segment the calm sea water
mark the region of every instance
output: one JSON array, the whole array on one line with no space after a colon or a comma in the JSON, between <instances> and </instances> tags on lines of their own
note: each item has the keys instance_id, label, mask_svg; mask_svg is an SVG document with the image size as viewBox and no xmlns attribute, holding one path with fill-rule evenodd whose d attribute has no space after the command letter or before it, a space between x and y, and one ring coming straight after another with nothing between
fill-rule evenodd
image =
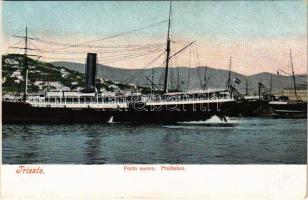
<instances>
[{"instance_id":1,"label":"calm sea water","mask_svg":"<svg viewBox=\"0 0 308 200\"><path fill-rule=\"evenodd\" d=\"M3 125L2 146L3 144L3 163L8 164L84 164L130 164L134 163L151 164L165 163L194 164L301 164L306 163L307 151L307 119L275 119L253 118L232 118L227 122L220 122L216 117L204 122L195 122L170 125L141 125L119 124L98 124L50 125Z\"/></svg>"}]
</instances>

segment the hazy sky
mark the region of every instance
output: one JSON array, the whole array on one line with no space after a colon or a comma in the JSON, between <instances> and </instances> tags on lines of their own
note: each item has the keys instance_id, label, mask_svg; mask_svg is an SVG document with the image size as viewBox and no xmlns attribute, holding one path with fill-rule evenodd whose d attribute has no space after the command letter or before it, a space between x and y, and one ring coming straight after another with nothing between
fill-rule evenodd
<instances>
[{"instance_id":1,"label":"hazy sky","mask_svg":"<svg viewBox=\"0 0 308 200\"><path fill-rule=\"evenodd\" d=\"M306 53L306 39L307 9L305 1L187 1L174 1L172 12L172 36L174 40L197 41L197 47L200 54L200 64L218 68L227 68L229 56L233 56L234 71L250 74L263 71L275 72L278 65L284 67L288 66L288 52L291 47L294 54L294 65L297 73L305 73L307 64ZM13 43L18 40L9 38L10 35L23 30L27 23L30 32L43 39L69 43L92 40L142 27L168 18L169 2L165 1L157 2L128 2L98 1L90 2L86 1L76 2L67 1L63 2L25 2L21 1L15 2L2 2L2 29L5 36ZM167 24L163 23L150 29L136 33L132 37L136 37L141 42L164 42L166 35ZM142 67L145 63L149 62L149 58L139 58L135 60L109 64L112 66L131 67ZM123 36L117 40L113 39L112 44L127 42L129 40ZM37 44L40 48L49 49L55 49L49 46ZM181 65L187 64L187 58L183 58Z\"/></svg>"}]
</instances>

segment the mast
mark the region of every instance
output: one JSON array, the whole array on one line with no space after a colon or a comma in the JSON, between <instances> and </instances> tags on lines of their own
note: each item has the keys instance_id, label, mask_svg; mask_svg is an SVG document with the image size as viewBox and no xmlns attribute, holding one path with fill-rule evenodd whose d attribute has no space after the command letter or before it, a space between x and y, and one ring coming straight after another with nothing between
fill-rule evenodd
<instances>
[{"instance_id":1,"label":"mast","mask_svg":"<svg viewBox=\"0 0 308 200\"><path fill-rule=\"evenodd\" d=\"M177 68L177 91L179 91L179 82L180 84L179 79L180 75L179 70L179 65Z\"/></svg>"},{"instance_id":2,"label":"mast","mask_svg":"<svg viewBox=\"0 0 308 200\"><path fill-rule=\"evenodd\" d=\"M270 93L272 90L272 75L271 73L270 80Z\"/></svg>"},{"instance_id":3,"label":"mast","mask_svg":"<svg viewBox=\"0 0 308 200\"><path fill-rule=\"evenodd\" d=\"M190 64L191 66L190 62L191 64L191 49L190 47L189 61L188 78L187 76L187 92L189 89L190 81L191 69Z\"/></svg>"},{"instance_id":4,"label":"mast","mask_svg":"<svg viewBox=\"0 0 308 200\"><path fill-rule=\"evenodd\" d=\"M207 66L206 64L204 71L204 75L203 86L203 90L207 89L206 88L206 82L207 76L206 78L207 74Z\"/></svg>"},{"instance_id":5,"label":"mast","mask_svg":"<svg viewBox=\"0 0 308 200\"><path fill-rule=\"evenodd\" d=\"M154 92L154 83L153 85L154 81L154 70L152 66L151 71L151 91Z\"/></svg>"},{"instance_id":6,"label":"mast","mask_svg":"<svg viewBox=\"0 0 308 200\"><path fill-rule=\"evenodd\" d=\"M26 101L27 94L27 90L28 74L28 60L27 56L28 44L28 35L27 24L26 26L25 33L25 37L23 38L25 38L24 59L24 67L25 79L24 92L23 97L23 101Z\"/></svg>"},{"instance_id":7,"label":"mast","mask_svg":"<svg viewBox=\"0 0 308 200\"><path fill-rule=\"evenodd\" d=\"M292 71L292 75L294 87L294 93L296 97L297 101L298 99L297 93L296 82L295 77L293 64L292 55L291 48L290 51L290 58Z\"/></svg>"},{"instance_id":8,"label":"mast","mask_svg":"<svg viewBox=\"0 0 308 200\"><path fill-rule=\"evenodd\" d=\"M245 94L247 97L248 93L248 88L249 90L248 85L248 79L246 75L245 84Z\"/></svg>"},{"instance_id":9,"label":"mast","mask_svg":"<svg viewBox=\"0 0 308 200\"><path fill-rule=\"evenodd\" d=\"M164 84L163 93L167 93L167 89L168 77L169 59L170 51L170 26L171 18L170 20L171 16L171 8L172 2L170 1L169 15L168 26L167 39L167 43L166 54L167 52L166 59L166 64L165 71Z\"/></svg>"},{"instance_id":10,"label":"mast","mask_svg":"<svg viewBox=\"0 0 308 200\"><path fill-rule=\"evenodd\" d=\"M231 61L232 57L230 55L229 64L229 68L228 77L226 85L226 89L228 89L231 83L231 73L232 59Z\"/></svg>"}]
</instances>

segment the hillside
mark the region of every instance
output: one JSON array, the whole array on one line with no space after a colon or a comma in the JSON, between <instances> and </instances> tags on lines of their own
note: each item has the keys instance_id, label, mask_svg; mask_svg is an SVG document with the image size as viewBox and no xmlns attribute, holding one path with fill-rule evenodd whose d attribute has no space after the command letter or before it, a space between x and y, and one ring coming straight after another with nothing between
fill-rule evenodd
<instances>
[{"instance_id":1,"label":"hillside","mask_svg":"<svg viewBox=\"0 0 308 200\"><path fill-rule=\"evenodd\" d=\"M51 89L59 87L70 89L68 88L74 89L80 87L84 85L84 74L78 72L74 70L71 70L61 66L56 66L52 64L36 61L28 57L28 61L29 71L28 76L29 80L28 85L28 92L37 92L41 89ZM24 82L25 82L24 71L24 56L17 54L10 54L8 55L3 55L2 60L2 88L3 93L14 93L18 94L23 92Z\"/></svg>"},{"instance_id":2,"label":"hillside","mask_svg":"<svg viewBox=\"0 0 308 200\"><path fill-rule=\"evenodd\" d=\"M148 82L145 77L146 76L151 77L152 71L153 69L154 81L156 83L162 83L162 73L165 68L142 69L129 69L115 68L108 66L98 64L98 77L115 81L119 82L127 80L128 82L136 84L147 84ZM249 93L253 94L258 92L258 82L261 82L268 87L270 87L270 81L272 75L272 87L273 91L278 91L284 88L293 87L290 76L279 76L276 74L264 73L260 73L255 75L249 76L245 76L239 73L231 72L231 76L232 80L236 77L240 79L241 83L237 87L241 93L245 93L246 85L246 78L248 83ZM207 84L208 88L223 88L225 87L228 74L227 70L216 69L208 67L207 72ZM200 89L200 83L199 76L203 80L205 68L200 66L199 69L195 68L191 68L190 71L189 89ZM180 89L184 90L187 89L189 67L179 67L179 75ZM84 64L68 62L53 62L54 65L64 66L71 70L75 70L81 73L84 73L85 68ZM176 87L178 70L177 68L170 68L170 76L171 84L168 86L174 88ZM306 83L307 79L307 75L296 75L296 81L298 85L302 85ZM131 78L133 75L135 75L135 79Z\"/></svg>"},{"instance_id":3,"label":"hillside","mask_svg":"<svg viewBox=\"0 0 308 200\"><path fill-rule=\"evenodd\" d=\"M28 77L28 93L34 92L56 90L67 90L80 89L84 87L85 83L85 79L84 74L77 71L61 65L56 65L49 63L39 61L35 62L36 61L28 57L28 64L29 68ZM19 54L10 54L2 56L2 90L3 94L12 94L19 95L23 92L25 80L24 74L24 56ZM115 88L126 89L132 87L127 85L119 83L114 83L113 81L101 79L96 80L96 85L99 90L113 91Z\"/></svg>"},{"instance_id":4,"label":"hillside","mask_svg":"<svg viewBox=\"0 0 308 200\"><path fill-rule=\"evenodd\" d=\"M84 77L85 65L80 63L66 62L60 62L48 63L40 61L35 62L28 57L29 69L29 73L28 92L33 92L53 90L64 90L81 89L84 85ZM136 87L145 93L150 91L144 86L151 83L145 77L149 77L154 76L154 83L162 88L164 72L164 68L140 69L129 69L115 68L98 64L97 77L97 89L105 91L113 91L119 89L127 89L140 85ZM23 55L12 54L2 56L2 91L4 94L9 93L19 94L23 92L24 82L23 59ZM240 79L242 83L235 85L241 93L245 93L246 85L246 79L248 84L248 89L250 94L257 94L259 81L268 87L270 86L271 75L272 77L272 87L273 91L278 91L284 88L293 87L290 76L277 76L276 74L262 73L250 76L246 76L232 72L231 75L232 80L236 77ZM178 68L170 68L169 76L169 88L176 89L179 82L179 90L196 89L200 89L200 83L199 76L202 84L203 80L205 67L196 68L180 67ZM225 88L228 71L219 69L207 68L207 88ZM298 85L303 85L307 79L307 75L299 75L295 77ZM188 81L188 75L190 71L190 78ZM179 81L176 79L179 73ZM189 81L189 88L187 87Z\"/></svg>"}]
</instances>

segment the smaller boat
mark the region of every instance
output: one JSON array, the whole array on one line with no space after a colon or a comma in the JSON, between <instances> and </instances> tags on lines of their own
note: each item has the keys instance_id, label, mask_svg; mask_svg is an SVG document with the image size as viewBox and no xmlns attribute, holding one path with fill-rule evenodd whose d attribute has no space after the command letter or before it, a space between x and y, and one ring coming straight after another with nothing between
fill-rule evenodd
<instances>
[{"instance_id":1,"label":"smaller boat","mask_svg":"<svg viewBox=\"0 0 308 200\"><path fill-rule=\"evenodd\" d=\"M290 99L286 96L278 96L280 97L275 97L275 100L270 102L269 101L269 105L272 110L272 117L277 118L307 118L307 102L305 102L301 100L288 100Z\"/></svg>"},{"instance_id":2,"label":"smaller boat","mask_svg":"<svg viewBox=\"0 0 308 200\"><path fill-rule=\"evenodd\" d=\"M269 104L271 111L272 117L277 118L307 118L307 102L301 100L299 96L297 94L296 86L296 82L294 72L291 48L290 50L290 57L292 73L291 77L293 78L294 90L294 94L296 98L295 100L290 100L288 96L283 96L273 97Z\"/></svg>"}]
</instances>

